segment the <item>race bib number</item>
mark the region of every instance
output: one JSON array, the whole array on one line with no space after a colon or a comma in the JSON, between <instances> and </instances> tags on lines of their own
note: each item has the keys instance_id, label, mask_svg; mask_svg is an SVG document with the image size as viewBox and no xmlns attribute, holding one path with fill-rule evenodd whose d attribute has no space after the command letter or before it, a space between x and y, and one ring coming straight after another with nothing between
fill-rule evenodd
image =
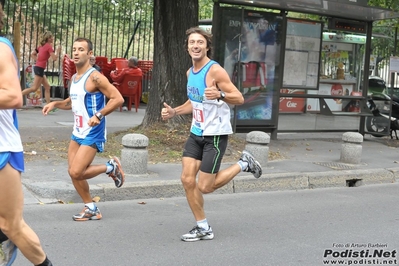
<instances>
[{"instance_id":1,"label":"race bib number","mask_svg":"<svg viewBox=\"0 0 399 266\"><path fill-rule=\"evenodd\" d=\"M75 127L80 128L84 127L83 126L83 116L79 115L76 115L75 113Z\"/></svg>"},{"instance_id":2,"label":"race bib number","mask_svg":"<svg viewBox=\"0 0 399 266\"><path fill-rule=\"evenodd\" d=\"M202 109L195 109L194 107L193 112L193 117L196 122L203 123L204 121L204 114Z\"/></svg>"}]
</instances>

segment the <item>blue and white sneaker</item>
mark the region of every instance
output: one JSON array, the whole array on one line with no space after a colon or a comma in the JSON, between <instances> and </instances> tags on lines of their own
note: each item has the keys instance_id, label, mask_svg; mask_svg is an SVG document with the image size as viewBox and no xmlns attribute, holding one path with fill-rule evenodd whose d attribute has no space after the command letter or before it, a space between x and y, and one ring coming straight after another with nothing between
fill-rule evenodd
<instances>
[{"instance_id":1,"label":"blue and white sneaker","mask_svg":"<svg viewBox=\"0 0 399 266\"><path fill-rule=\"evenodd\" d=\"M15 244L10 240L9 239L5 241L3 241L0 245L0 266L8 266L12 265L16 258L17 254L17 248Z\"/></svg>"},{"instance_id":2,"label":"blue and white sneaker","mask_svg":"<svg viewBox=\"0 0 399 266\"><path fill-rule=\"evenodd\" d=\"M200 227L198 225L192 228L188 233L181 236L181 240L188 242L192 242L200 240L212 240L214 237L214 235L211 227L209 226L208 230L205 229Z\"/></svg>"},{"instance_id":3,"label":"blue and white sneaker","mask_svg":"<svg viewBox=\"0 0 399 266\"><path fill-rule=\"evenodd\" d=\"M255 178L259 178L262 174L262 168L259 162L255 160L254 156L250 153L249 152L244 150L242 153L240 160L248 163L248 165L244 172L250 172L253 174Z\"/></svg>"}]
</instances>

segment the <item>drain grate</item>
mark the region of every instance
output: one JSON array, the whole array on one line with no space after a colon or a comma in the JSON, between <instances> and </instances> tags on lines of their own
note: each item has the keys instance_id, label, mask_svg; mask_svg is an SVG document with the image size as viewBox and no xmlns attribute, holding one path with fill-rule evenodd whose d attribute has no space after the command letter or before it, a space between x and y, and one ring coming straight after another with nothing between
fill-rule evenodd
<instances>
[{"instance_id":1,"label":"drain grate","mask_svg":"<svg viewBox=\"0 0 399 266\"><path fill-rule=\"evenodd\" d=\"M314 162L314 164L315 164L331 168L337 170L348 170L355 169L356 167L352 165L345 164L336 162Z\"/></svg>"}]
</instances>

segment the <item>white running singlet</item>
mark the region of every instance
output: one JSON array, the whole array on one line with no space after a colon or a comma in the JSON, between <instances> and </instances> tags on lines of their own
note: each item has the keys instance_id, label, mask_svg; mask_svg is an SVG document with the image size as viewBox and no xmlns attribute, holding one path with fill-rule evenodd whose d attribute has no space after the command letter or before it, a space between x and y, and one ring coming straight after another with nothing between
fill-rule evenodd
<instances>
[{"instance_id":1,"label":"white running singlet","mask_svg":"<svg viewBox=\"0 0 399 266\"><path fill-rule=\"evenodd\" d=\"M104 108L106 100L104 94L100 92L91 93L86 91L86 82L91 73L96 70L93 68L89 68L82 76L79 80L76 80L76 74L72 77L72 81L70 89L70 97L72 104L72 111L74 115L74 125L72 134L77 138L84 139L88 142L93 143L106 141L106 121L105 116L100 122L100 124L94 127L90 127L88 124L89 119L95 115L99 111Z\"/></svg>"},{"instance_id":2,"label":"white running singlet","mask_svg":"<svg viewBox=\"0 0 399 266\"><path fill-rule=\"evenodd\" d=\"M23 148L21 138L18 129L18 121L16 111L15 109L10 109L4 110L0 110L0 152L22 152ZM16 56L12 45L9 40L3 37L0 37L0 42L4 43L9 46L13 53L16 61L18 63L17 57Z\"/></svg>"}]
</instances>

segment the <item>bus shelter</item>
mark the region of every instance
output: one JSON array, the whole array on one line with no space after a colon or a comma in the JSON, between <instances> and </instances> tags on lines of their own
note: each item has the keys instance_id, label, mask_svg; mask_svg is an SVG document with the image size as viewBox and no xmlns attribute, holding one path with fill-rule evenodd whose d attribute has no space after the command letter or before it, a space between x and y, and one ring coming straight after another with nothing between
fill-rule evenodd
<instances>
[{"instance_id":1,"label":"bus shelter","mask_svg":"<svg viewBox=\"0 0 399 266\"><path fill-rule=\"evenodd\" d=\"M354 131L367 134L366 121L372 114L367 105L369 78L374 63L371 52L372 27L373 21L398 18L399 13L380 8L367 6L367 0L215 0L212 26L215 48L215 59L223 65L232 80L244 95L245 101L243 105L234 107L232 121L236 132L247 132L255 130L270 132L272 139L277 139L277 132L317 132ZM290 15L291 12L313 15L314 19L303 19Z\"/></svg>"}]
</instances>

